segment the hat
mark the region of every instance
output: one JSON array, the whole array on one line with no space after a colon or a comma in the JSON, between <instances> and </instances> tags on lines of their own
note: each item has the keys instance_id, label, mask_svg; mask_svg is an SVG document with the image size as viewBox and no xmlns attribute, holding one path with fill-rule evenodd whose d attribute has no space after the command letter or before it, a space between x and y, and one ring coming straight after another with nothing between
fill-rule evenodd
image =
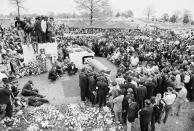
<instances>
[{"instance_id":1,"label":"hat","mask_svg":"<svg viewBox=\"0 0 194 131\"><path fill-rule=\"evenodd\" d=\"M116 86L117 84L114 80L111 84L112 86Z\"/></svg>"},{"instance_id":2,"label":"hat","mask_svg":"<svg viewBox=\"0 0 194 131\"><path fill-rule=\"evenodd\" d=\"M30 79L28 82L29 84L33 84L33 83Z\"/></svg>"}]
</instances>

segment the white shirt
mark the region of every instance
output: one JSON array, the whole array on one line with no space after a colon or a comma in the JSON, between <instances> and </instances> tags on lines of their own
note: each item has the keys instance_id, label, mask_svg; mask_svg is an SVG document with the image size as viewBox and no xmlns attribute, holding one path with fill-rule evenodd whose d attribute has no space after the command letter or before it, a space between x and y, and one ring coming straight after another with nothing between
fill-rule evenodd
<instances>
[{"instance_id":1,"label":"white shirt","mask_svg":"<svg viewBox=\"0 0 194 131\"><path fill-rule=\"evenodd\" d=\"M46 21L42 20L41 23L41 27L43 32L47 32L46 31L47 26Z\"/></svg>"},{"instance_id":2,"label":"white shirt","mask_svg":"<svg viewBox=\"0 0 194 131\"><path fill-rule=\"evenodd\" d=\"M131 65L133 66L137 66L139 62L139 58L137 57L132 56L131 59Z\"/></svg>"},{"instance_id":3,"label":"white shirt","mask_svg":"<svg viewBox=\"0 0 194 131\"><path fill-rule=\"evenodd\" d=\"M124 78L116 78L115 81L117 84L118 85L124 84L125 80Z\"/></svg>"},{"instance_id":4,"label":"white shirt","mask_svg":"<svg viewBox=\"0 0 194 131\"><path fill-rule=\"evenodd\" d=\"M167 105L172 105L174 102L176 98L176 95L172 93L168 93L170 94L165 95L163 99L164 99Z\"/></svg>"},{"instance_id":5,"label":"white shirt","mask_svg":"<svg viewBox=\"0 0 194 131\"><path fill-rule=\"evenodd\" d=\"M186 74L188 75L185 75L184 79L184 83L189 83L190 79L190 75Z\"/></svg>"}]
</instances>

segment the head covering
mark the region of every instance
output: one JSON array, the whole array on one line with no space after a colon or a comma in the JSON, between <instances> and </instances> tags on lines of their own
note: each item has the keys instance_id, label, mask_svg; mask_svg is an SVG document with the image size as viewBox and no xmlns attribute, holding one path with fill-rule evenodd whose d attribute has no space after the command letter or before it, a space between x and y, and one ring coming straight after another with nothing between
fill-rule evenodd
<instances>
[{"instance_id":1,"label":"head covering","mask_svg":"<svg viewBox=\"0 0 194 131\"><path fill-rule=\"evenodd\" d=\"M30 79L28 82L29 84L33 84L33 83Z\"/></svg>"},{"instance_id":2,"label":"head covering","mask_svg":"<svg viewBox=\"0 0 194 131\"><path fill-rule=\"evenodd\" d=\"M117 84L114 80L111 84L112 86L116 86Z\"/></svg>"}]
</instances>

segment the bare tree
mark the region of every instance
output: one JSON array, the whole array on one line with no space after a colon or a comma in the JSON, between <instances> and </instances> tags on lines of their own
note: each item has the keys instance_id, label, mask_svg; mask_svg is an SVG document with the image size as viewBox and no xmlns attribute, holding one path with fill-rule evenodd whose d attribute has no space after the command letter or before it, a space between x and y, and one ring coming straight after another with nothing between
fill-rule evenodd
<instances>
[{"instance_id":1,"label":"bare tree","mask_svg":"<svg viewBox=\"0 0 194 131\"><path fill-rule=\"evenodd\" d=\"M108 0L74 0L77 5L78 9L85 11L85 13L87 12L90 16L90 24L94 23L93 22L93 18L97 15L95 14L103 11L107 9L105 8L109 6L108 4Z\"/></svg>"},{"instance_id":2,"label":"bare tree","mask_svg":"<svg viewBox=\"0 0 194 131\"><path fill-rule=\"evenodd\" d=\"M149 20L151 16L153 16L156 12L154 8L155 7L149 6L147 6L144 10L144 14L145 14L148 20Z\"/></svg>"},{"instance_id":3,"label":"bare tree","mask_svg":"<svg viewBox=\"0 0 194 131\"><path fill-rule=\"evenodd\" d=\"M25 0L10 0L11 2L11 4L15 5L17 8L17 13L20 18L20 9L24 9L23 2L24 4Z\"/></svg>"}]
</instances>

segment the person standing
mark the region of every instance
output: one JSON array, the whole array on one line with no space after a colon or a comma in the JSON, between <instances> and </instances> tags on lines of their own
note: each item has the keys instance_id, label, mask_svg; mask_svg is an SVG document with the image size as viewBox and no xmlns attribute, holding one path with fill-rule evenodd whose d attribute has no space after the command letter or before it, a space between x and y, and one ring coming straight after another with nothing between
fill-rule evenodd
<instances>
[{"instance_id":1,"label":"person standing","mask_svg":"<svg viewBox=\"0 0 194 131\"><path fill-rule=\"evenodd\" d=\"M80 73L79 76L79 84L81 92L81 101L86 101L87 90L88 86L88 79L86 73L85 68L83 68Z\"/></svg>"},{"instance_id":2,"label":"person standing","mask_svg":"<svg viewBox=\"0 0 194 131\"><path fill-rule=\"evenodd\" d=\"M137 93L136 97L136 101L137 101L139 105L139 109L143 108L144 106L144 101L146 97L147 93L147 90L145 86L141 85L141 82L140 84L136 89Z\"/></svg>"},{"instance_id":3,"label":"person standing","mask_svg":"<svg viewBox=\"0 0 194 131\"><path fill-rule=\"evenodd\" d=\"M100 109L101 108L103 104L104 107L106 104L106 97L108 86L108 84L106 83L104 78L101 78L97 83L97 95Z\"/></svg>"},{"instance_id":4,"label":"person standing","mask_svg":"<svg viewBox=\"0 0 194 131\"><path fill-rule=\"evenodd\" d=\"M158 93L156 96L157 97L152 97L151 99L153 107L153 110L151 124L151 131L155 131L155 123L158 123L160 126L162 116L164 112L164 108L166 104L164 100L161 98L161 94ZM161 126L157 127L160 128L160 127Z\"/></svg>"},{"instance_id":5,"label":"person standing","mask_svg":"<svg viewBox=\"0 0 194 131\"><path fill-rule=\"evenodd\" d=\"M41 25L41 21L39 16L38 18L37 16L36 21L34 25L34 29L36 38L36 42L41 43L42 43L42 36L41 31L42 33Z\"/></svg>"},{"instance_id":6,"label":"person standing","mask_svg":"<svg viewBox=\"0 0 194 131\"><path fill-rule=\"evenodd\" d=\"M181 90L179 91L178 91L176 100L175 101L175 105L176 109L175 112L176 110L175 115L179 116L180 114L181 108L184 103L188 101L187 98L187 90L184 85L183 82L182 85L181 83L179 87L176 87Z\"/></svg>"},{"instance_id":7,"label":"person standing","mask_svg":"<svg viewBox=\"0 0 194 131\"><path fill-rule=\"evenodd\" d=\"M131 131L132 123L133 121L134 123L136 116L137 118L138 108L139 110L138 106L138 103L134 101L136 100L133 98L129 98L128 101L127 117L127 131Z\"/></svg>"},{"instance_id":8,"label":"person standing","mask_svg":"<svg viewBox=\"0 0 194 131\"><path fill-rule=\"evenodd\" d=\"M26 43L25 42L25 34L24 29L26 25L27 24L23 21L21 21L19 17L16 17L15 26L15 27L17 30L22 44Z\"/></svg>"},{"instance_id":9,"label":"person standing","mask_svg":"<svg viewBox=\"0 0 194 131\"><path fill-rule=\"evenodd\" d=\"M42 35L42 40L44 44L46 41L46 34L47 26L46 17L42 17L41 23Z\"/></svg>"},{"instance_id":10,"label":"person standing","mask_svg":"<svg viewBox=\"0 0 194 131\"><path fill-rule=\"evenodd\" d=\"M147 91L147 97L145 98L149 99L153 96L154 92L154 90L156 87L156 85L154 84L152 79L150 78L148 78L148 80L145 84Z\"/></svg>"},{"instance_id":11,"label":"person standing","mask_svg":"<svg viewBox=\"0 0 194 131\"><path fill-rule=\"evenodd\" d=\"M110 95L109 100L111 108L113 109L113 99L118 96L118 93L119 87L115 81L113 81L109 87L111 89L109 91Z\"/></svg>"},{"instance_id":12,"label":"person standing","mask_svg":"<svg viewBox=\"0 0 194 131\"><path fill-rule=\"evenodd\" d=\"M25 20L26 24L25 29L24 28L26 35L26 42L28 46L30 45L31 41L31 33L33 28L32 27L31 18L26 18Z\"/></svg>"},{"instance_id":13,"label":"person standing","mask_svg":"<svg viewBox=\"0 0 194 131\"><path fill-rule=\"evenodd\" d=\"M130 88L128 88L127 93L127 95L125 95L122 103L123 115L122 113L123 119L123 123L126 124L127 124L127 112L129 104L128 101L130 99L134 99L135 100L134 94L132 89Z\"/></svg>"},{"instance_id":14,"label":"person standing","mask_svg":"<svg viewBox=\"0 0 194 131\"><path fill-rule=\"evenodd\" d=\"M6 104L6 110L5 108L7 118L8 117L12 117L13 112L13 108L11 98L11 93L12 95L11 91L12 90L7 87L2 87L4 88L0 88L0 104Z\"/></svg>"},{"instance_id":15,"label":"person standing","mask_svg":"<svg viewBox=\"0 0 194 131\"><path fill-rule=\"evenodd\" d=\"M169 115L172 110L172 105L174 102L176 98L176 94L173 93L173 88L172 87L168 87L167 90L167 91L169 91L164 93L164 97L163 98L166 104L165 109L165 116L163 120L163 123L166 123L167 119Z\"/></svg>"},{"instance_id":16,"label":"person standing","mask_svg":"<svg viewBox=\"0 0 194 131\"><path fill-rule=\"evenodd\" d=\"M53 17L50 17L48 22L47 23L47 38L48 42L52 42L52 37L54 34L54 22L52 21L54 21Z\"/></svg>"},{"instance_id":17,"label":"person standing","mask_svg":"<svg viewBox=\"0 0 194 131\"><path fill-rule=\"evenodd\" d=\"M141 111L139 111L140 125L141 131L148 131L149 127L149 125L151 121L152 116L153 108L151 105L151 104L150 100L146 99L145 102L145 107L139 110Z\"/></svg>"},{"instance_id":18,"label":"person standing","mask_svg":"<svg viewBox=\"0 0 194 131\"><path fill-rule=\"evenodd\" d=\"M95 104L95 100L97 96L96 93L96 80L93 72L92 72L88 74L89 89L89 90L88 94L89 92L88 96L89 94L89 98L92 103L93 106Z\"/></svg>"},{"instance_id":19,"label":"person standing","mask_svg":"<svg viewBox=\"0 0 194 131\"><path fill-rule=\"evenodd\" d=\"M118 96L113 99L113 105L114 103L113 110L115 114L115 118L117 123L120 123L118 122L122 123L122 104L124 96L121 92L122 91L118 91Z\"/></svg>"}]
</instances>

